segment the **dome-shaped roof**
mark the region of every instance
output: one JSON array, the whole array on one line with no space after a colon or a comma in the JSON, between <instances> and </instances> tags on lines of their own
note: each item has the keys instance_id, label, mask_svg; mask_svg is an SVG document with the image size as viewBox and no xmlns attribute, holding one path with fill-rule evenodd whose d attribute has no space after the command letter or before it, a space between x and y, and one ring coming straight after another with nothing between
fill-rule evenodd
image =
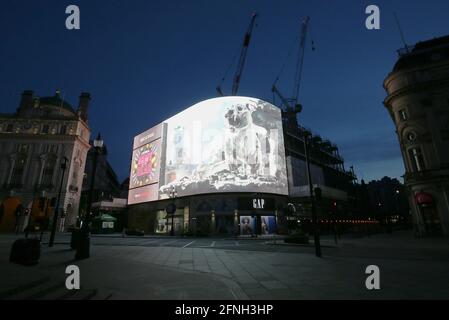
<instances>
[{"instance_id":1,"label":"dome-shaped roof","mask_svg":"<svg viewBox=\"0 0 449 320\"><path fill-rule=\"evenodd\" d=\"M59 91L56 91L55 95L53 96L43 97L39 98L39 100L40 104L44 105L48 105L57 107L61 107L65 109L74 113L74 110L70 104L62 99Z\"/></svg>"},{"instance_id":2,"label":"dome-shaped roof","mask_svg":"<svg viewBox=\"0 0 449 320\"><path fill-rule=\"evenodd\" d=\"M396 63L392 71L397 71L409 68L411 68L445 60L449 60L449 36L445 36L443 37L437 38L417 43L413 48L408 47L408 52L402 55Z\"/></svg>"}]
</instances>

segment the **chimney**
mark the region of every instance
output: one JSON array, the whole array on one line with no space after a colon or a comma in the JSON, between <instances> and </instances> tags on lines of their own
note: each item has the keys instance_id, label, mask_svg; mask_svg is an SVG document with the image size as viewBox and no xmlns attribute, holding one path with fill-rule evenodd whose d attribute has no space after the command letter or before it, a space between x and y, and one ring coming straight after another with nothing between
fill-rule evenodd
<instances>
[{"instance_id":1,"label":"chimney","mask_svg":"<svg viewBox=\"0 0 449 320\"><path fill-rule=\"evenodd\" d=\"M77 113L80 118L84 121L87 122L88 120L88 108L90 100L90 93L84 92L80 94L79 101L79 105Z\"/></svg>"},{"instance_id":2,"label":"chimney","mask_svg":"<svg viewBox=\"0 0 449 320\"><path fill-rule=\"evenodd\" d=\"M24 90L22 94L20 104L18 110L18 112L27 108L29 108L33 107L33 91L31 90Z\"/></svg>"}]
</instances>

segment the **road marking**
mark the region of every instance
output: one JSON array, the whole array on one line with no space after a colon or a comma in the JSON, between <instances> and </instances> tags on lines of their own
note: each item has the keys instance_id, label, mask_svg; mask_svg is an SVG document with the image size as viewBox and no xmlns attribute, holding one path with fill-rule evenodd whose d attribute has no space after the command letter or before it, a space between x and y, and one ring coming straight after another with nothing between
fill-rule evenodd
<instances>
[{"instance_id":1,"label":"road marking","mask_svg":"<svg viewBox=\"0 0 449 320\"><path fill-rule=\"evenodd\" d=\"M162 246L177 242L179 240L171 240L173 241L164 242L158 245Z\"/></svg>"},{"instance_id":2,"label":"road marking","mask_svg":"<svg viewBox=\"0 0 449 320\"><path fill-rule=\"evenodd\" d=\"M190 245L195 242L195 240L183 246L183 248L185 248L189 246Z\"/></svg>"},{"instance_id":3,"label":"road marking","mask_svg":"<svg viewBox=\"0 0 449 320\"><path fill-rule=\"evenodd\" d=\"M217 241L213 241L210 246L210 247L214 247L216 242Z\"/></svg>"},{"instance_id":4,"label":"road marking","mask_svg":"<svg viewBox=\"0 0 449 320\"><path fill-rule=\"evenodd\" d=\"M229 289L232 295L234 296L235 300L239 300L237 296L232 289Z\"/></svg>"}]
</instances>

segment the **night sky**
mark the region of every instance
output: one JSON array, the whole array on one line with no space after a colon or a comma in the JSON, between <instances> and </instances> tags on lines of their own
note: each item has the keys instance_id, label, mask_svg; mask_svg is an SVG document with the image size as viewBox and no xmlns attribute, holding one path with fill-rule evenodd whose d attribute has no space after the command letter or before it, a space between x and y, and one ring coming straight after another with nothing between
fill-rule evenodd
<instances>
[{"instance_id":1,"label":"night sky","mask_svg":"<svg viewBox=\"0 0 449 320\"><path fill-rule=\"evenodd\" d=\"M210 0L151 1L145 0L33 1L1 0L0 8L0 112L15 112L23 90L31 89L39 96L50 96L58 89L76 109L80 92L87 91L92 95L89 122L94 136L100 131L108 147L110 162L121 180L128 176L132 137L197 102L216 96L215 89L235 55L240 52L243 37L253 12L259 13L258 24L255 28L238 94L272 101L271 86L285 60L287 65L278 86L285 95L292 95L296 51L286 60L288 53L298 35L302 18L308 14L311 20L300 96L304 109L299 118L301 124L337 144L348 168L353 165L359 179L372 180L387 175L400 178L404 170L394 126L382 102L386 95L382 83L397 59L396 51L402 45L393 14L396 10L408 44L449 34L449 1L344 1L230 0L226 1ZM65 7L71 4L79 5L81 13L81 29L73 31L65 29ZM365 29L365 7L371 4L379 5L381 12L381 30ZM222 87L229 94L236 61ZM311 51L310 39L315 41L316 51Z\"/></svg>"}]
</instances>

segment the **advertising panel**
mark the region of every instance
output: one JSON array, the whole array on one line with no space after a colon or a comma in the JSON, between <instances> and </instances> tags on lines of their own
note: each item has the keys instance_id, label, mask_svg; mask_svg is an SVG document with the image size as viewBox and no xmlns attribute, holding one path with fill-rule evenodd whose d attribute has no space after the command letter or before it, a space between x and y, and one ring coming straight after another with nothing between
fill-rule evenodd
<instances>
[{"instance_id":1,"label":"advertising panel","mask_svg":"<svg viewBox=\"0 0 449 320\"><path fill-rule=\"evenodd\" d=\"M243 235L251 235L255 234L256 231L255 226L255 219L251 216L240 216L240 234Z\"/></svg>"},{"instance_id":2,"label":"advertising panel","mask_svg":"<svg viewBox=\"0 0 449 320\"><path fill-rule=\"evenodd\" d=\"M276 232L276 221L275 216L261 216L261 234L275 234Z\"/></svg>"},{"instance_id":3,"label":"advertising panel","mask_svg":"<svg viewBox=\"0 0 449 320\"><path fill-rule=\"evenodd\" d=\"M139 195L139 200L131 199L130 204L169 198L174 189L179 197L196 194L232 192L255 192L288 195L281 111L278 107L259 99L233 96L210 99L199 103L168 119L159 125L139 135L134 138L133 158L131 171L130 188L135 196L138 189L150 185L157 184L157 194L146 193L147 197Z\"/></svg>"}]
</instances>

